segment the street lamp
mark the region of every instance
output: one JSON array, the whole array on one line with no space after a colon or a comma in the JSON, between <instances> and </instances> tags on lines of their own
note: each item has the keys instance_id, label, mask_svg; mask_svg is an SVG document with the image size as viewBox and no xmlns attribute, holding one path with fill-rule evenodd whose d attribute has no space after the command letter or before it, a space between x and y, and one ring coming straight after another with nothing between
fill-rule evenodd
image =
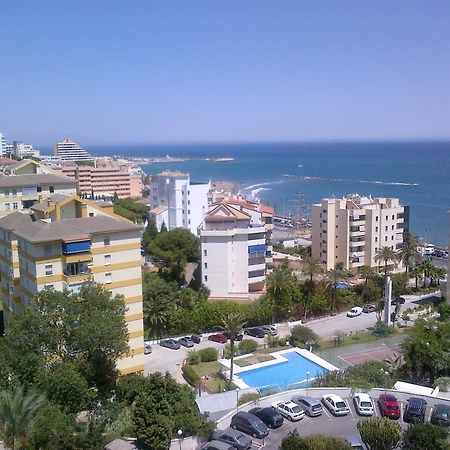
<instances>
[{"instance_id":1,"label":"street lamp","mask_svg":"<svg viewBox=\"0 0 450 450\"><path fill-rule=\"evenodd\" d=\"M236 412L238 412L238 408L239 396L239 388L234 389L236 390Z\"/></svg>"},{"instance_id":2,"label":"street lamp","mask_svg":"<svg viewBox=\"0 0 450 450\"><path fill-rule=\"evenodd\" d=\"M307 396L308 396L309 380L309 370L306 370L306 378L307 382L306 389Z\"/></svg>"},{"instance_id":3,"label":"street lamp","mask_svg":"<svg viewBox=\"0 0 450 450\"><path fill-rule=\"evenodd\" d=\"M179 449L182 450L181 444L182 440L183 432L180 428L177 432L179 443Z\"/></svg>"}]
</instances>

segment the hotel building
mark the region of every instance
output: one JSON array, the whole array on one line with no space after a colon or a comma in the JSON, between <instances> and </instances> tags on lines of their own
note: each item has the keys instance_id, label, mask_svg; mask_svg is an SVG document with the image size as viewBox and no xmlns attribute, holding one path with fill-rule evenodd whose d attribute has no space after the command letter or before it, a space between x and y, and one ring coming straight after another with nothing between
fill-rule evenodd
<instances>
[{"instance_id":1,"label":"hotel building","mask_svg":"<svg viewBox=\"0 0 450 450\"><path fill-rule=\"evenodd\" d=\"M381 198L363 197L356 194L352 194L342 199L330 198L323 199L320 204L313 205L312 212L312 256L324 264L327 270L333 269L338 262L342 262L346 269L356 272L362 266L378 267L381 263L375 261L375 255L380 248L386 246L396 251L400 251L403 243L407 238L409 221L409 207L400 204L399 198ZM396 268L402 268L401 261Z\"/></svg>"},{"instance_id":2,"label":"hotel building","mask_svg":"<svg viewBox=\"0 0 450 450\"><path fill-rule=\"evenodd\" d=\"M202 221L208 206L208 193L211 188L211 182L205 183L197 183L191 182L189 174L185 174L177 172L165 172L155 175L151 183L149 201L151 210L150 215L155 221L156 225L159 231L164 222L168 230L179 228L189 229L193 234L197 235L198 228Z\"/></svg>"},{"instance_id":3,"label":"hotel building","mask_svg":"<svg viewBox=\"0 0 450 450\"><path fill-rule=\"evenodd\" d=\"M91 202L75 197L57 194L38 204L34 205L29 213L14 212L0 219L0 256L1 290L5 324L7 329L9 317L32 304L34 295L45 288L78 292L83 282L91 279L101 284L113 294L119 294L124 296L126 308L125 320L128 328L130 353L118 362L118 369L124 374L144 370L142 286L140 249L141 245L141 228L127 220L108 211Z\"/></svg>"},{"instance_id":4,"label":"hotel building","mask_svg":"<svg viewBox=\"0 0 450 450\"><path fill-rule=\"evenodd\" d=\"M211 205L200 228L202 282L211 290L211 297L222 298L230 298L237 297L248 298L248 293L264 291L265 285L266 274L271 270L273 261L271 240L273 209L263 205L250 202L237 197L223 200L219 203Z\"/></svg>"},{"instance_id":5,"label":"hotel building","mask_svg":"<svg viewBox=\"0 0 450 450\"><path fill-rule=\"evenodd\" d=\"M73 161L78 162L80 161L93 163L94 159L89 153L82 148L76 143L67 138L61 142L57 143L54 147L54 155L58 157L62 161Z\"/></svg>"}]
</instances>

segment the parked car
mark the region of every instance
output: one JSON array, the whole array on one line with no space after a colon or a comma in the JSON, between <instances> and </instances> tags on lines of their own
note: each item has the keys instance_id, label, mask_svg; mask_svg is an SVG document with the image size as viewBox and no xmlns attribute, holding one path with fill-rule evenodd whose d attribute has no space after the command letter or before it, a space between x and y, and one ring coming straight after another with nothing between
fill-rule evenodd
<instances>
[{"instance_id":1,"label":"parked car","mask_svg":"<svg viewBox=\"0 0 450 450\"><path fill-rule=\"evenodd\" d=\"M208 336L208 340L224 344L225 343L226 343L228 339L224 334L220 333L219 334L215 334Z\"/></svg>"},{"instance_id":2,"label":"parked car","mask_svg":"<svg viewBox=\"0 0 450 450\"><path fill-rule=\"evenodd\" d=\"M394 395L386 393L379 395L378 404L381 416L386 417L393 419L399 419L401 414L400 411L400 407L396 398Z\"/></svg>"},{"instance_id":3,"label":"parked car","mask_svg":"<svg viewBox=\"0 0 450 450\"><path fill-rule=\"evenodd\" d=\"M373 405L370 396L366 393L364 393L358 392L354 394L353 399L354 405L356 410L359 415L366 416L372 416L374 412Z\"/></svg>"},{"instance_id":4,"label":"parked car","mask_svg":"<svg viewBox=\"0 0 450 450\"><path fill-rule=\"evenodd\" d=\"M234 339L236 341L241 341L243 339L243 335L240 333L236 335ZM227 339L230 339L230 332L226 331L222 333L223 335L227 337Z\"/></svg>"},{"instance_id":5,"label":"parked car","mask_svg":"<svg viewBox=\"0 0 450 450\"><path fill-rule=\"evenodd\" d=\"M259 418L263 422L270 428L274 429L279 427L283 424L284 420L282 416L274 409L270 407L260 408L261 407L256 407L248 411L252 414Z\"/></svg>"},{"instance_id":6,"label":"parked car","mask_svg":"<svg viewBox=\"0 0 450 450\"><path fill-rule=\"evenodd\" d=\"M162 339L159 344L160 346L175 350L180 349L180 344L177 340L173 339Z\"/></svg>"},{"instance_id":7,"label":"parked car","mask_svg":"<svg viewBox=\"0 0 450 450\"><path fill-rule=\"evenodd\" d=\"M191 337L192 341L196 344L199 344L201 341L201 337L197 335L192 335Z\"/></svg>"},{"instance_id":8,"label":"parked car","mask_svg":"<svg viewBox=\"0 0 450 450\"><path fill-rule=\"evenodd\" d=\"M372 304L368 304L363 307L363 313L371 313L375 311L376 310L376 306Z\"/></svg>"},{"instance_id":9,"label":"parked car","mask_svg":"<svg viewBox=\"0 0 450 450\"><path fill-rule=\"evenodd\" d=\"M235 430L231 428L226 430L223 432L218 432L213 434L214 439L228 444L234 447L239 450L249 450L252 445L252 439L245 435L240 431Z\"/></svg>"},{"instance_id":10,"label":"parked car","mask_svg":"<svg viewBox=\"0 0 450 450\"><path fill-rule=\"evenodd\" d=\"M260 439L264 438L268 435L269 431L268 427L258 418L254 415L244 411L240 411L233 416L231 422L231 427L238 430Z\"/></svg>"},{"instance_id":11,"label":"parked car","mask_svg":"<svg viewBox=\"0 0 450 450\"><path fill-rule=\"evenodd\" d=\"M282 415L292 421L302 420L306 413L295 403L291 401L284 402L280 401L272 403L272 407Z\"/></svg>"},{"instance_id":12,"label":"parked car","mask_svg":"<svg viewBox=\"0 0 450 450\"><path fill-rule=\"evenodd\" d=\"M427 402L421 398L411 397L407 401L403 416L403 420L408 423L424 422Z\"/></svg>"},{"instance_id":13,"label":"parked car","mask_svg":"<svg viewBox=\"0 0 450 450\"><path fill-rule=\"evenodd\" d=\"M345 441L350 445L352 449L361 450L365 450L365 449L364 445L359 436L352 435L350 436L345 437Z\"/></svg>"},{"instance_id":14,"label":"parked car","mask_svg":"<svg viewBox=\"0 0 450 450\"><path fill-rule=\"evenodd\" d=\"M199 448L202 450L238 450L233 446L224 442L216 440L211 441L204 444Z\"/></svg>"},{"instance_id":15,"label":"parked car","mask_svg":"<svg viewBox=\"0 0 450 450\"><path fill-rule=\"evenodd\" d=\"M144 353L145 355L150 354L152 353L152 349L151 342L149 341L144 341Z\"/></svg>"},{"instance_id":16,"label":"parked car","mask_svg":"<svg viewBox=\"0 0 450 450\"><path fill-rule=\"evenodd\" d=\"M398 304L400 305L404 304L406 300L405 299L404 297L399 297L395 299L394 298L391 302L391 305L394 306Z\"/></svg>"},{"instance_id":17,"label":"parked car","mask_svg":"<svg viewBox=\"0 0 450 450\"><path fill-rule=\"evenodd\" d=\"M223 333L223 332L228 330L222 326L214 326L212 327L205 332L207 333Z\"/></svg>"},{"instance_id":18,"label":"parked car","mask_svg":"<svg viewBox=\"0 0 450 450\"><path fill-rule=\"evenodd\" d=\"M430 420L432 424L438 425L442 425L448 428L450 427L450 405L446 404L437 404L433 410L433 412Z\"/></svg>"},{"instance_id":19,"label":"parked car","mask_svg":"<svg viewBox=\"0 0 450 450\"><path fill-rule=\"evenodd\" d=\"M263 338L265 337L265 333L263 329L259 327L252 327L244 330L244 334L254 337L259 338Z\"/></svg>"},{"instance_id":20,"label":"parked car","mask_svg":"<svg viewBox=\"0 0 450 450\"><path fill-rule=\"evenodd\" d=\"M313 417L322 415L323 410L321 405L315 398L309 397L296 396L292 398L292 401L301 407L309 417Z\"/></svg>"},{"instance_id":21,"label":"parked car","mask_svg":"<svg viewBox=\"0 0 450 450\"><path fill-rule=\"evenodd\" d=\"M356 317L362 314L363 310L363 308L359 307L354 307L349 311L347 313L347 317Z\"/></svg>"},{"instance_id":22,"label":"parked car","mask_svg":"<svg viewBox=\"0 0 450 450\"><path fill-rule=\"evenodd\" d=\"M343 415L347 415L349 411L348 405L346 403L339 395L330 394L322 396L322 402L333 415L338 416Z\"/></svg>"},{"instance_id":23,"label":"parked car","mask_svg":"<svg viewBox=\"0 0 450 450\"><path fill-rule=\"evenodd\" d=\"M178 340L180 344L186 347L190 348L194 346L194 341L188 336L184 336L186 337L183 337Z\"/></svg>"},{"instance_id":24,"label":"parked car","mask_svg":"<svg viewBox=\"0 0 450 450\"><path fill-rule=\"evenodd\" d=\"M269 334L273 336L277 335L277 329L272 325L264 325L258 328L261 328L265 333L266 334L270 335Z\"/></svg>"}]
</instances>

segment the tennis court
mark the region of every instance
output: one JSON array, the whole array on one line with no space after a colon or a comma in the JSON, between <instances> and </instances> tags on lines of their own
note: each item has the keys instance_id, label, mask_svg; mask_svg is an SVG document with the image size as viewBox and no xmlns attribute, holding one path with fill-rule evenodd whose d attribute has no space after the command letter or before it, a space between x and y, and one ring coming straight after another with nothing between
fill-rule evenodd
<instances>
[{"instance_id":1,"label":"tennis court","mask_svg":"<svg viewBox=\"0 0 450 450\"><path fill-rule=\"evenodd\" d=\"M340 355L339 358L352 365L360 364L369 361L375 360L382 361L386 359L394 359L397 354L398 356L401 352L400 346L395 344L389 345L383 345L379 347Z\"/></svg>"}]
</instances>

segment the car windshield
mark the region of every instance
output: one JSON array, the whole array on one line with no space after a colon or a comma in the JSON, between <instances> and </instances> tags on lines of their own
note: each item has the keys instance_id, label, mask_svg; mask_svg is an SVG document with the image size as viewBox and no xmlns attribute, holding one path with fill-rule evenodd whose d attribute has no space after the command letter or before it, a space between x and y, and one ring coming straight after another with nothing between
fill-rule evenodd
<instances>
[{"instance_id":1,"label":"car windshield","mask_svg":"<svg viewBox=\"0 0 450 450\"><path fill-rule=\"evenodd\" d=\"M398 405L390 404L388 406L387 404L387 409L392 410L396 410L398 409Z\"/></svg>"},{"instance_id":2,"label":"car windshield","mask_svg":"<svg viewBox=\"0 0 450 450\"><path fill-rule=\"evenodd\" d=\"M300 407L296 406L292 408L292 411L296 413L298 413L302 411Z\"/></svg>"},{"instance_id":3,"label":"car windshield","mask_svg":"<svg viewBox=\"0 0 450 450\"><path fill-rule=\"evenodd\" d=\"M371 402L362 401L361 403L361 407L372 407L372 406Z\"/></svg>"},{"instance_id":4,"label":"car windshield","mask_svg":"<svg viewBox=\"0 0 450 450\"><path fill-rule=\"evenodd\" d=\"M241 433L235 437L237 441L241 441L241 440L245 439L244 435Z\"/></svg>"},{"instance_id":5,"label":"car windshield","mask_svg":"<svg viewBox=\"0 0 450 450\"><path fill-rule=\"evenodd\" d=\"M321 406L317 404L313 406L312 409L314 410L321 409Z\"/></svg>"},{"instance_id":6,"label":"car windshield","mask_svg":"<svg viewBox=\"0 0 450 450\"><path fill-rule=\"evenodd\" d=\"M341 401L337 401L339 402L336 402L336 407L341 408L345 408L346 406L345 402Z\"/></svg>"}]
</instances>

